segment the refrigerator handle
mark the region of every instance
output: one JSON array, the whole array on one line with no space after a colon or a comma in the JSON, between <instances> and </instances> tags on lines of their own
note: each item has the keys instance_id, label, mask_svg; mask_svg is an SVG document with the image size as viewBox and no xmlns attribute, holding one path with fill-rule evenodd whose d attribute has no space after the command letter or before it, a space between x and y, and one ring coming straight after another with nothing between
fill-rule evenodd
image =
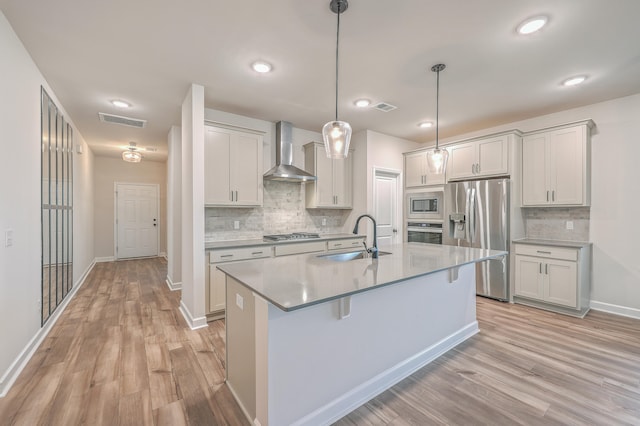
<instances>
[{"instance_id":1,"label":"refrigerator handle","mask_svg":"<svg viewBox=\"0 0 640 426\"><path fill-rule=\"evenodd\" d=\"M473 243L476 230L476 193L475 188L470 188L470 200L468 201L469 209L468 224L469 222L469 239L470 243Z\"/></svg>"}]
</instances>

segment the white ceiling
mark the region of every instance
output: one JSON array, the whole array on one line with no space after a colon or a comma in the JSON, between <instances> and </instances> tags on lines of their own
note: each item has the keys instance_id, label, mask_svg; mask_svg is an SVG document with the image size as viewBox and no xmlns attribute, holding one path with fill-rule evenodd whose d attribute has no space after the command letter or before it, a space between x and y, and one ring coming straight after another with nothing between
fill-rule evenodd
<instances>
[{"instance_id":1,"label":"white ceiling","mask_svg":"<svg viewBox=\"0 0 640 426\"><path fill-rule=\"evenodd\" d=\"M250 0L246 1L158 0L0 0L0 7L83 136L97 155L118 155L131 140L143 147L158 147L158 152L145 155L149 160L166 158L166 138L171 125L180 125L181 105L191 82L205 86L206 107L271 121L288 120L296 127L319 132L324 123L334 118L334 83L336 15L329 10L329 0ZM640 92L640 0L440 0L349 0L349 8L341 17L339 118L350 122L355 132L366 129L421 142L432 142L435 137L435 129L418 129L417 122L435 119L435 74L428 69L441 61L448 66L441 74L440 138ZM541 14L550 16L549 24L539 33L529 37L517 35L514 28L525 18ZM99 122L98 111L148 120L146 129L137 129ZM352 102L359 97L391 103L399 109L386 113L373 109L357 109ZM269 75L257 75L249 66L256 58L271 62L275 68ZM581 86L569 88L560 86L562 79L578 74L587 74L590 78ZM121 111L108 102L112 99L127 99L134 107Z\"/></svg>"}]
</instances>

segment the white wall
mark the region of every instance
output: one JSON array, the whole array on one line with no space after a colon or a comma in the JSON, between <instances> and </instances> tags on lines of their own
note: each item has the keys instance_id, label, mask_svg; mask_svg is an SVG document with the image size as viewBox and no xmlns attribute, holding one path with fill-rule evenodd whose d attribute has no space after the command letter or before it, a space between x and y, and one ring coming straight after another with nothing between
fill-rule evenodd
<instances>
[{"instance_id":1,"label":"white wall","mask_svg":"<svg viewBox=\"0 0 640 426\"><path fill-rule=\"evenodd\" d=\"M592 307L611 311L640 318L640 265L638 261L640 229L636 222L640 215L640 201L638 186L640 179L640 95L636 95L516 122L446 139L444 143L475 136L516 128L524 132L575 121L592 118L596 126L592 138L592 205L590 211L590 233L593 244L593 264Z\"/></svg>"},{"instance_id":2,"label":"white wall","mask_svg":"<svg viewBox=\"0 0 640 426\"><path fill-rule=\"evenodd\" d=\"M115 257L114 235L115 211L114 213L115 199L114 186L115 182L124 183L134 183L159 184L159 205L160 215L159 219L160 229L159 247L160 253L166 252L166 235L167 231L166 208L166 176L167 162L142 161L138 163L128 163L119 158L96 156L94 172L94 190L95 210L94 214L95 236L95 256L99 259L111 259Z\"/></svg>"},{"instance_id":3,"label":"white wall","mask_svg":"<svg viewBox=\"0 0 640 426\"><path fill-rule=\"evenodd\" d=\"M45 88L74 130L74 145L83 145L84 154L74 156L74 286L93 261L92 185L91 168L93 156L72 121L19 40L4 15L0 13L0 91L2 98L0 105L0 121L2 152L0 163L0 316L0 396L5 393L29 353L35 346L42 335L41 330L40 298L41 294L41 249L40 188L41 182L40 107L41 85ZM13 245L5 248L4 239L6 230L13 230Z\"/></svg>"}]
</instances>

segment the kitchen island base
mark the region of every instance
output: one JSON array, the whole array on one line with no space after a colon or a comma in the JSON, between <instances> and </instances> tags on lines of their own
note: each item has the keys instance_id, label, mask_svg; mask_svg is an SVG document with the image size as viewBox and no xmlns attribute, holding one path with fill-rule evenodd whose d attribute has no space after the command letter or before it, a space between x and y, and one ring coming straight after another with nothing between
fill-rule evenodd
<instances>
[{"instance_id":1,"label":"kitchen island base","mask_svg":"<svg viewBox=\"0 0 640 426\"><path fill-rule=\"evenodd\" d=\"M227 276L227 383L251 423L257 425L312 425L329 424L337 420L478 332L475 295L475 264L469 264L413 278L342 298L286 312L270 303L230 276Z\"/></svg>"}]
</instances>

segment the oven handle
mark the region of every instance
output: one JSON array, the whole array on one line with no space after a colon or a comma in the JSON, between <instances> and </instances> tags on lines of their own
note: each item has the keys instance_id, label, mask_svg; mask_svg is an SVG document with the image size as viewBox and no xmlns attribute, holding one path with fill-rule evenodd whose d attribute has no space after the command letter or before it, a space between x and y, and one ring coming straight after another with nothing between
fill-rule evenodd
<instances>
[{"instance_id":1,"label":"oven handle","mask_svg":"<svg viewBox=\"0 0 640 426\"><path fill-rule=\"evenodd\" d=\"M442 234L442 229L414 228L412 228L408 227L407 230L409 232L418 232L427 233Z\"/></svg>"}]
</instances>

